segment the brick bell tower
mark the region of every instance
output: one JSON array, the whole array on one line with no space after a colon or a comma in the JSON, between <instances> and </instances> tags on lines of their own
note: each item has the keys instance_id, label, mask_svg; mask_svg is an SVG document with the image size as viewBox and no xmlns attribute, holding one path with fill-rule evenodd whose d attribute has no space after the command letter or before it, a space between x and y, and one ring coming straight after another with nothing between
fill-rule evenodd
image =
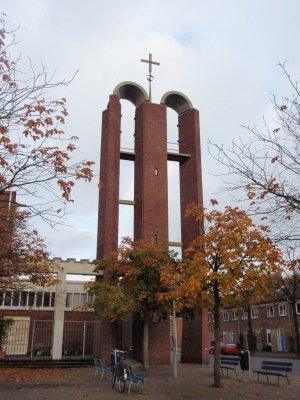
<instances>
[{"instance_id":1,"label":"brick bell tower","mask_svg":"<svg viewBox=\"0 0 300 400\"><path fill-rule=\"evenodd\" d=\"M119 193L120 159L134 161L134 240L142 239L155 245L169 245L168 224L168 191L167 160L179 162L180 168L181 235L183 251L199 233L199 225L183 216L188 204L193 202L202 207L202 183L200 149L199 113L185 95L175 91L167 92L162 98L160 104L151 103L151 81L148 94L141 86L132 82L121 82L110 96L108 105L102 116L102 129L100 171L100 179L98 225L97 258L102 259L108 256L118 245ZM207 312L200 309L199 316L192 322L183 322L182 351L182 361L204 363L208 360L207 342L208 338ZM150 363L169 363L171 346L169 321L162 321L158 323L153 322L150 326L149 339ZM120 99L126 99L135 105L135 148L133 152L121 151L120 144L121 110ZM179 152L167 152L167 106L176 111L178 115L179 137ZM136 357L140 359L141 349L141 338L139 322L134 319L133 326L133 349ZM101 333L113 338L103 345L102 352L108 354L114 346L113 337L106 322ZM153 63L150 54L149 66ZM149 67L149 78L151 71Z\"/></svg>"}]
</instances>

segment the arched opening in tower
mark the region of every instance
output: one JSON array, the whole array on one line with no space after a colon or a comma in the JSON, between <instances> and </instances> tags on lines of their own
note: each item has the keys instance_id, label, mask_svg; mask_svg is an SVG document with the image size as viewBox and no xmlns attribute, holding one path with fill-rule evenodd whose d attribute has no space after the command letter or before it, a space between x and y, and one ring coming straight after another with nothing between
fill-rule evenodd
<instances>
[{"instance_id":1,"label":"arched opening in tower","mask_svg":"<svg viewBox=\"0 0 300 400\"><path fill-rule=\"evenodd\" d=\"M129 236L129 237L133 238L134 216L134 207L133 205L125 204L119 204L119 216L118 237L118 244L120 245L122 238Z\"/></svg>"},{"instance_id":2,"label":"arched opening in tower","mask_svg":"<svg viewBox=\"0 0 300 400\"><path fill-rule=\"evenodd\" d=\"M174 243L181 243L181 223L180 200L180 190L179 167L179 163L176 161L169 161L168 162L168 220L169 242ZM179 153L179 143L178 120L178 114L171 108L167 107L167 147L168 153ZM179 257L181 257L181 246L170 246L170 248L178 253Z\"/></svg>"},{"instance_id":3,"label":"arched opening in tower","mask_svg":"<svg viewBox=\"0 0 300 400\"><path fill-rule=\"evenodd\" d=\"M120 100L121 108L121 137L120 144L121 150L134 152L135 146L135 142L134 138L135 132L135 106L131 102L127 100L122 99Z\"/></svg>"},{"instance_id":4,"label":"arched opening in tower","mask_svg":"<svg viewBox=\"0 0 300 400\"><path fill-rule=\"evenodd\" d=\"M122 238L126 236L133 238L133 229L134 207L132 203L134 199L134 162L131 160L121 159L120 164L119 198L120 201L119 208L118 241L119 245ZM129 101L124 99L120 100L121 106L121 134L120 147L122 152L134 153L135 149L135 106Z\"/></svg>"}]
</instances>

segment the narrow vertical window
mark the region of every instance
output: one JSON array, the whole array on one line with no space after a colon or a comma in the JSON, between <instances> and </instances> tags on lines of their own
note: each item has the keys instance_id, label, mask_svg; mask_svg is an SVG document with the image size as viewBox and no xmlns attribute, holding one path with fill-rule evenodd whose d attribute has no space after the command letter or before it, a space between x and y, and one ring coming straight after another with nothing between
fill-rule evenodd
<instances>
[{"instance_id":1,"label":"narrow vertical window","mask_svg":"<svg viewBox=\"0 0 300 400\"><path fill-rule=\"evenodd\" d=\"M27 296L28 292L26 291L22 291L20 295L20 306L26 307L27 305Z\"/></svg>"},{"instance_id":2,"label":"narrow vertical window","mask_svg":"<svg viewBox=\"0 0 300 400\"><path fill-rule=\"evenodd\" d=\"M151 238L151 244L157 244L158 243L158 239L157 235L153 235Z\"/></svg>"},{"instance_id":3,"label":"narrow vertical window","mask_svg":"<svg viewBox=\"0 0 300 400\"><path fill-rule=\"evenodd\" d=\"M11 306L12 295L12 291L5 291L5 296L4 305L7 306Z\"/></svg>"},{"instance_id":4,"label":"narrow vertical window","mask_svg":"<svg viewBox=\"0 0 300 400\"><path fill-rule=\"evenodd\" d=\"M51 302L50 306L53 307L55 306L55 292L52 292L51 295Z\"/></svg>"},{"instance_id":5,"label":"narrow vertical window","mask_svg":"<svg viewBox=\"0 0 300 400\"><path fill-rule=\"evenodd\" d=\"M50 305L50 292L44 292L44 298L43 307L49 307Z\"/></svg>"},{"instance_id":6,"label":"narrow vertical window","mask_svg":"<svg viewBox=\"0 0 300 400\"><path fill-rule=\"evenodd\" d=\"M19 298L20 292L18 292L14 291L13 294L12 302L12 306L19 306Z\"/></svg>"},{"instance_id":7,"label":"narrow vertical window","mask_svg":"<svg viewBox=\"0 0 300 400\"><path fill-rule=\"evenodd\" d=\"M36 307L41 307L43 303L43 292L37 292L36 299Z\"/></svg>"},{"instance_id":8,"label":"narrow vertical window","mask_svg":"<svg viewBox=\"0 0 300 400\"><path fill-rule=\"evenodd\" d=\"M35 292L31 291L29 292L28 293L28 305L29 307L33 307L34 305L35 296Z\"/></svg>"}]
</instances>

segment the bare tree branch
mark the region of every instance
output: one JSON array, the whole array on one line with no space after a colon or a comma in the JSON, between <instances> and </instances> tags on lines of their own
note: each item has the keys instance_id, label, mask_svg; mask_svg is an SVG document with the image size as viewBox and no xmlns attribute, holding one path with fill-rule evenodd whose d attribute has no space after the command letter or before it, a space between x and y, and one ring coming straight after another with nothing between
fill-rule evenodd
<instances>
[{"instance_id":1,"label":"bare tree branch","mask_svg":"<svg viewBox=\"0 0 300 400\"><path fill-rule=\"evenodd\" d=\"M213 157L229 170L225 175L229 178L225 190L238 192L244 194L241 198L248 200L249 213L259 215L269 223L273 228L274 237L279 240L291 240L300 239L300 112L300 94L297 83L292 80L286 69L285 63L278 64L294 93L289 97L284 97L279 101L275 95L271 96L275 114L274 127L270 128L269 124L264 119L264 129L260 130L255 127L243 126L250 134L249 138L239 138L233 142L231 146L227 148L220 144L210 143L209 150Z\"/></svg>"},{"instance_id":2,"label":"bare tree branch","mask_svg":"<svg viewBox=\"0 0 300 400\"><path fill-rule=\"evenodd\" d=\"M73 161L77 148L75 143L79 139L75 136L67 137L62 128L68 113L66 107L66 99L51 100L47 98L49 91L60 86L67 85L73 80L76 72L70 80L54 81L54 73L49 76L43 64L37 73L29 59L29 72L24 72L19 69L21 58L13 59L9 50L16 45L16 36L17 30L7 30L5 19L0 17L0 194L12 190L16 192L23 207L27 207L33 215L37 215L53 226L61 221L66 203L72 202L72 191L76 180L90 181L93 176L92 166L94 163L90 161Z\"/></svg>"}]
</instances>

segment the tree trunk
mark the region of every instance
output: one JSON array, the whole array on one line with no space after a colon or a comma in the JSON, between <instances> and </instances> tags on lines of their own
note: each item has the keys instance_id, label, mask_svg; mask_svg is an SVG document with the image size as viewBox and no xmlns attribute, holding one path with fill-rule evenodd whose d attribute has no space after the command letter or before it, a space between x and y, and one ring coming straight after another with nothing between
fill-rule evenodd
<instances>
[{"instance_id":1,"label":"tree trunk","mask_svg":"<svg viewBox=\"0 0 300 400\"><path fill-rule=\"evenodd\" d=\"M248 341L248 349L251 351L249 352L254 352L256 349L256 336L254 335L252 323L251 312L251 308L249 305L246 309L247 314L248 326L248 333L247 337Z\"/></svg>"},{"instance_id":2,"label":"tree trunk","mask_svg":"<svg viewBox=\"0 0 300 400\"><path fill-rule=\"evenodd\" d=\"M213 311L214 317L214 338L215 342L214 357L214 373L213 371L214 380L213 387L220 388L222 387L221 381L220 364L220 308L220 300L221 302L219 290L217 283L213 288L214 296L214 307Z\"/></svg>"},{"instance_id":3,"label":"tree trunk","mask_svg":"<svg viewBox=\"0 0 300 400\"><path fill-rule=\"evenodd\" d=\"M148 370L149 368L149 320L147 317L144 321L143 319L143 368L144 370Z\"/></svg>"},{"instance_id":4,"label":"tree trunk","mask_svg":"<svg viewBox=\"0 0 300 400\"><path fill-rule=\"evenodd\" d=\"M252 319L251 316L251 307L246 307L247 316L248 328L248 332L251 336L253 333Z\"/></svg>"}]
</instances>

